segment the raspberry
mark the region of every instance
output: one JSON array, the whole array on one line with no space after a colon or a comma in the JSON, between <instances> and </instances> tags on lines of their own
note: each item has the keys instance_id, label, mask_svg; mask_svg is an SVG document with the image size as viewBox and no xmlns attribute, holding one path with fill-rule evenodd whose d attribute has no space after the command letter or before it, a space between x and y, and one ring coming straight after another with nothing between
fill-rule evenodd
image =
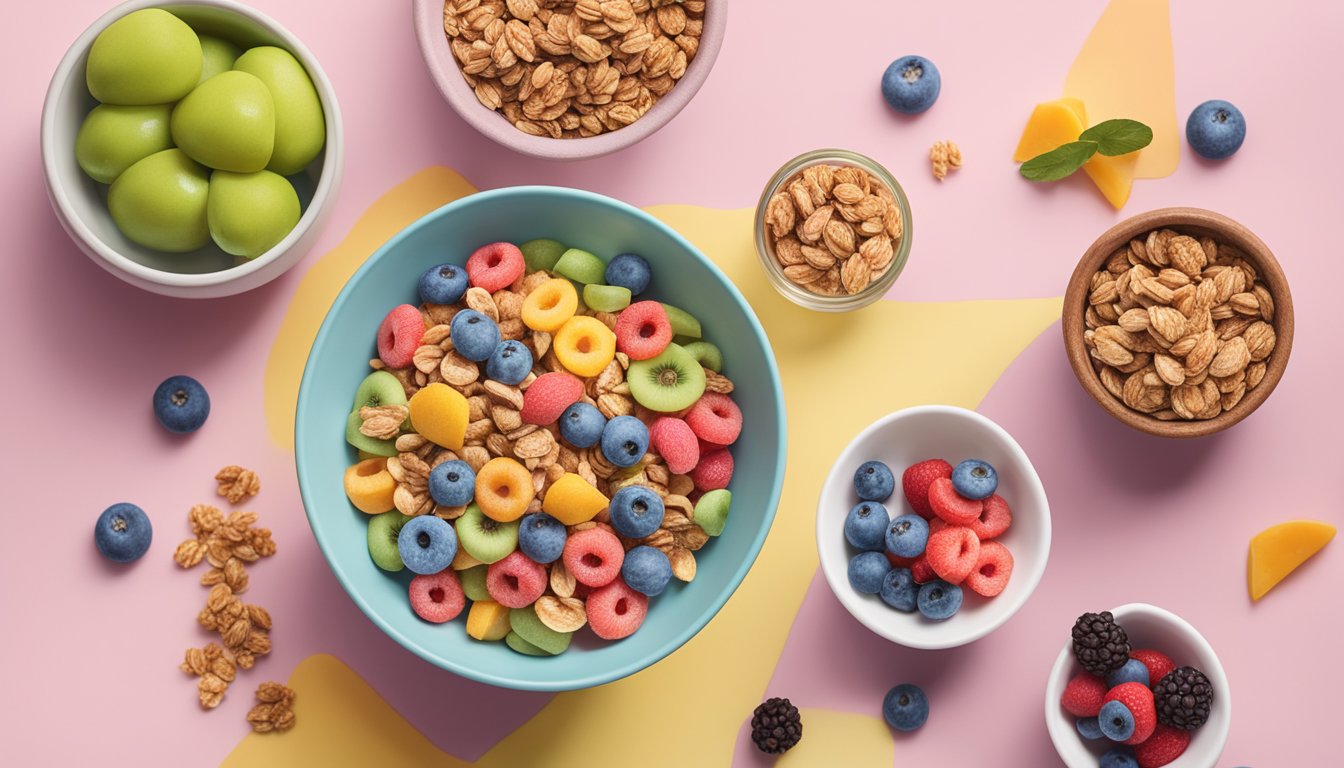
<instances>
[{"instance_id":1,"label":"raspberry","mask_svg":"<svg viewBox=\"0 0 1344 768\"><path fill-rule=\"evenodd\" d=\"M465 266L471 284L493 293L507 287L522 276L526 268L525 261L521 250L511 243L499 242L483 246L474 251L468 259Z\"/></svg>"},{"instance_id":2,"label":"raspberry","mask_svg":"<svg viewBox=\"0 0 1344 768\"><path fill-rule=\"evenodd\" d=\"M1012 573L1014 561L1010 551L1002 544L996 541L981 541L979 556L975 566L965 579L966 586L974 592L985 597L995 597L1006 588Z\"/></svg>"},{"instance_id":3,"label":"raspberry","mask_svg":"<svg viewBox=\"0 0 1344 768\"><path fill-rule=\"evenodd\" d=\"M376 340L379 357L389 368L406 368L412 364L414 352L419 346L425 330L423 317L417 308L408 304L403 304L393 308L381 323L377 333Z\"/></svg>"},{"instance_id":4,"label":"raspberry","mask_svg":"<svg viewBox=\"0 0 1344 768\"><path fill-rule=\"evenodd\" d=\"M1103 702L1118 701L1126 707L1133 716L1135 724L1133 734L1124 742L1131 745L1139 744L1145 741L1152 735L1157 724L1157 715L1152 692L1148 687L1138 683L1131 682L1119 685L1111 689L1104 698Z\"/></svg>"},{"instance_id":5,"label":"raspberry","mask_svg":"<svg viewBox=\"0 0 1344 768\"><path fill-rule=\"evenodd\" d=\"M971 529L964 526L951 525L929 536L926 553L929 565L940 578L955 586L961 584L975 567L979 559L980 543Z\"/></svg>"},{"instance_id":6,"label":"raspberry","mask_svg":"<svg viewBox=\"0 0 1344 768\"><path fill-rule=\"evenodd\" d=\"M694 469L700 460L700 446L695 434L687 423L681 419L663 416L655 419L649 426L650 445L664 460L669 471L675 474L684 474Z\"/></svg>"},{"instance_id":7,"label":"raspberry","mask_svg":"<svg viewBox=\"0 0 1344 768\"><path fill-rule=\"evenodd\" d=\"M604 587L618 578L624 558L624 550L619 539L607 529L596 527L573 533L566 540L563 551L563 562L577 582L593 587Z\"/></svg>"},{"instance_id":8,"label":"raspberry","mask_svg":"<svg viewBox=\"0 0 1344 768\"><path fill-rule=\"evenodd\" d=\"M939 477L933 480L929 488L929 504L935 514L953 525L966 526L980 518L984 504L979 500L966 499L957 493L951 479Z\"/></svg>"},{"instance_id":9,"label":"raspberry","mask_svg":"<svg viewBox=\"0 0 1344 768\"><path fill-rule=\"evenodd\" d=\"M907 501L916 512L927 519L934 515L928 499L930 486L936 478L950 478L954 467L942 459L930 459L915 464L907 468L902 476L902 485Z\"/></svg>"},{"instance_id":10,"label":"raspberry","mask_svg":"<svg viewBox=\"0 0 1344 768\"><path fill-rule=\"evenodd\" d=\"M1166 655L1158 651L1150 649L1130 650L1130 658L1138 660L1147 667L1150 681L1159 681L1176 668L1175 663Z\"/></svg>"},{"instance_id":11,"label":"raspberry","mask_svg":"<svg viewBox=\"0 0 1344 768\"><path fill-rule=\"evenodd\" d=\"M731 480L734 468L734 462L731 453L726 449L721 448L701 456L699 463L689 474L697 490L704 491L726 488Z\"/></svg>"},{"instance_id":12,"label":"raspberry","mask_svg":"<svg viewBox=\"0 0 1344 768\"><path fill-rule=\"evenodd\" d=\"M617 350L626 353L632 360L643 360L655 357L664 351L672 340L674 334L665 310L658 301L641 301L630 305L620 312L614 330L617 340Z\"/></svg>"},{"instance_id":13,"label":"raspberry","mask_svg":"<svg viewBox=\"0 0 1344 768\"><path fill-rule=\"evenodd\" d=\"M740 434L743 424L742 412L732 399L725 394L705 392L686 414L685 420L697 437L707 442L720 446L727 446L735 442Z\"/></svg>"},{"instance_id":14,"label":"raspberry","mask_svg":"<svg viewBox=\"0 0 1344 768\"><path fill-rule=\"evenodd\" d=\"M984 541L995 538L1003 533L1010 527L1012 520L1011 510L1005 499L994 493L983 501L983 509L980 516L968 524L979 538Z\"/></svg>"},{"instance_id":15,"label":"raspberry","mask_svg":"<svg viewBox=\"0 0 1344 768\"><path fill-rule=\"evenodd\" d=\"M910 566L911 571L916 583L923 584L935 580L937 575L929 564L927 553L915 560Z\"/></svg>"},{"instance_id":16,"label":"raspberry","mask_svg":"<svg viewBox=\"0 0 1344 768\"><path fill-rule=\"evenodd\" d=\"M521 551L514 551L502 559L488 566L486 581L486 588L493 600L508 608L522 608L530 605L545 592L548 582L548 575L544 567L528 558Z\"/></svg>"},{"instance_id":17,"label":"raspberry","mask_svg":"<svg viewBox=\"0 0 1344 768\"><path fill-rule=\"evenodd\" d=\"M606 586L593 589L586 599L587 621L595 635L603 639L612 640L624 638L634 633L642 623L648 610L648 597L631 589L622 579L618 578Z\"/></svg>"},{"instance_id":18,"label":"raspberry","mask_svg":"<svg viewBox=\"0 0 1344 768\"><path fill-rule=\"evenodd\" d=\"M1160 768L1171 763L1180 757L1188 747L1192 736L1191 732L1173 728L1158 724L1150 737L1135 747L1135 755L1141 768Z\"/></svg>"},{"instance_id":19,"label":"raspberry","mask_svg":"<svg viewBox=\"0 0 1344 768\"><path fill-rule=\"evenodd\" d=\"M584 386L582 381L571 374L564 372L549 372L540 376L528 387L523 396L524 403L520 413L521 418L524 423L544 426L556 422L568 407L582 398L584 393Z\"/></svg>"},{"instance_id":20,"label":"raspberry","mask_svg":"<svg viewBox=\"0 0 1344 768\"><path fill-rule=\"evenodd\" d=\"M1096 717L1107 694L1107 687L1101 678L1084 672L1078 674L1068 682L1061 698L1061 704L1066 711L1077 717Z\"/></svg>"}]
</instances>

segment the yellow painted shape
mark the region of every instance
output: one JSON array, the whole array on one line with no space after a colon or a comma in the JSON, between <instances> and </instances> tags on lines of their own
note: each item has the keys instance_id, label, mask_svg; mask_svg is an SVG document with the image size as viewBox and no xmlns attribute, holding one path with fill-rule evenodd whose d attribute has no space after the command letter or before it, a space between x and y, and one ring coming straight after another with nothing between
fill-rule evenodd
<instances>
[{"instance_id":1,"label":"yellow painted shape","mask_svg":"<svg viewBox=\"0 0 1344 768\"><path fill-rule=\"evenodd\" d=\"M1249 590L1253 600L1258 600L1271 590L1288 575L1322 549L1336 535L1336 528L1326 523L1302 520L1283 523L1269 528L1256 535L1250 542L1248 565Z\"/></svg>"},{"instance_id":2,"label":"yellow painted shape","mask_svg":"<svg viewBox=\"0 0 1344 768\"><path fill-rule=\"evenodd\" d=\"M1115 118L1126 118L1140 121L1153 128L1153 142L1140 153L1136 161L1135 176L1139 178L1162 178L1176 171L1180 156L1180 125L1176 109L1174 59L1168 0L1111 0L1089 35L1068 73L1063 94L1084 102L1094 123Z\"/></svg>"},{"instance_id":3,"label":"yellow painted shape","mask_svg":"<svg viewBox=\"0 0 1344 768\"><path fill-rule=\"evenodd\" d=\"M742 291L765 327L781 369L788 416L788 466L781 503L766 545L745 580L711 623L674 654L638 674L597 688L557 695L541 712L497 745L475 764L484 768L559 768L594 763L599 756L609 764L651 766L728 765L743 714L757 705L776 667L794 618L817 566L814 526L815 503L825 475L840 450L868 423L893 410L923 403L944 403L974 408L1013 359L1060 315L1060 298L932 303L880 302L850 314L816 313L797 306L777 294L760 271L752 236L752 209L718 210L676 204L647 209L705 252ZM339 764L461 764L395 757L409 747L395 743L391 760L384 751L401 731L379 728L357 745L342 738ZM694 701L697 705L678 710L680 728L698 735L693 739L666 739L666 723L646 716L649 701ZM419 195L392 193L421 214L443 203L444 190L426 188L429 170L413 176ZM306 297L323 308L301 342L311 343L319 318L356 264L350 263L348 273L328 269L325 288ZM265 754L266 741L250 737L244 743L256 765L286 764L285 757ZM865 377L835 377L825 372L848 369L856 358L868 360ZM294 361L293 389L266 396L294 398L307 347ZM363 713L370 705L350 691L340 703L347 711ZM978 355L953 354L967 337L978 338ZM603 723L601 741L575 723ZM705 696L704 680L715 680L713 696ZM377 238L352 231L350 238L369 242ZM874 380L888 382L877 393L866 383ZM441 171L433 177L449 182L457 176ZM886 350L879 359L867 354L873 347ZM292 409L280 413L288 430ZM294 734L268 742L280 745Z\"/></svg>"},{"instance_id":4,"label":"yellow painted shape","mask_svg":"<svg viewBox=\"0 0 1344 768\"><path fill-rule=\"evenodd\" d=\"M1077 139L1087 125L1087 117L1084 105L1080 100L1068 97L1037 105L1029 119L1014 155L1014 162L1022 162ZM1138 161L1143 152L1139 151L1116 157L1094 155L1082 168L1102 194L1116 209L1122 208L1129 198Z\"/></svg>"},{"instance_id":5,"label":"yellow painted shape","mask_svg":"<svg viewBox=\"0 0 1344 768\"><path fill-rule=\"evenodd\" d=\"M894 764L895 747L890 729L881 718L822 709L800 708L800 714L803 724L803 736L798 744L774 761L775 768L835 768L839 766L890 766Z\"/></svg>"}]
</instances>

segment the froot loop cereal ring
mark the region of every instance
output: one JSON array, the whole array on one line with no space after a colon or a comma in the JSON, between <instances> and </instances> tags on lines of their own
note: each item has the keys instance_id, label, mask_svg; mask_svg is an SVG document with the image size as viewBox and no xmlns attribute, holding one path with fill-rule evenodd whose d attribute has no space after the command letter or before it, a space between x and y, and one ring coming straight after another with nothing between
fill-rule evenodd
<instances>
[{"instance_id":1,"label":"froot loop cereal ring","mask_svg":"<svg viewBox=\"0 0 1344 768\"><path fill-rule=\"evenodd\" d=\"M699 442L695 433L685 420L664 416L655 419L649 427L650 444L664 460L670 472L674 474L685 474L695 468L700 459Z\"/></svg>"},{"instance_id":2,"label":"froot loop cereal ring","mask_svg":"<svg viewBox=\"0 0 1344 768\"><path fill-rule=\"evenodd\" d=\"M578 583L593 587L602 587L611 583L619 575L624 559L624 550L619 539L605 528L596 527L573 533L565 543L563 558L566 567Z\"/></svg>"},{"instance_id":3,"label":"froot loop cereal ring","mask_svg":"<svg viewBox=\"0 0 1344 768\"><path fill-rule=\"evenodd\" d=\"M663 305L655 301L640 301L632 304L621 312L616 322L615 331L617 348L634 360L643 360L653 358L664 351L673 338L673 330Z\"/></svg>"},{"instance_id":4,"label":"froot loop cereal ring","mask_svg":"<svg viewBox=\"0 0 1344 768\"><path fill-rule=\"evenodd\" d=\"M705 392L686 414L685 421L697 437L706 442L722 446L731 445L738 439L743 425L743 414L736 404L728 395L712 392Z\"/></svg>"},{"instance_id":5,"label":"froot loop cereal ring","mask_svg":"<svg viewBox=\"0 0 1344 768\"><path fill-rule=\"evenodd\" d=\"M464 609L466 600L456 573L449 568L434 574L414 576L408 587L409 599L413 610L420 618L433 623L445 623L457 617Z\"/></svg>"},{"instance_id":6,"label":"froot loop cereal ring","mask_svg":"<svg viewBox=\"0 0 1344 768\"><path fill-rule=\"evenodd\" d=\"M703 454L697 466L691 471L690 476L697 490L707 491L725 488L729 485L734 469L734 461L731 453L726 449L719 449Z\"/></svg>"},{"instance_id":7,"label":"froot loop cereal ring","mask_svg":"<svg viewBox=\"0 0 1344 768\"><path fill-rule=\"evenodd\" d=\"M412 365L414 352L419 346L425 330L423 317L417 308L408 304L403 304L393 308L381 323L377 333L376 342L379 359L390 368L403 368Z\"/></svg>"},{"instance_id":8,"label":"froot loop cereal ring","mask_svg":"<svg viewBox=\"0 0 1344 768\"><path fill-rule=\"evenodd\" d=\"M470 255L465 265L470 283L492 293L504 289L523 276L526 266L522 252L517 246L506 242L497 242L480 247Z\"/></svg>"},{"instance_id":9,"label":"froot loop cereal ring","mask_svg":"<svg viewBox=\"0 0 1344 768\"><path fill-rule=\"evenodd\" d=\"M532 604L544 593L548 583L548 576L543 566L531 560L520 552L516 551L487 567L486 586L492 599L501 605L510 608L522 608Z\"/></svg>"},{"instance_id":10,"label":"froot loop cereal ring","mask_svg":"<svg viewBox=\"0 0 1344 768\"><path fill-rule=\"evenodd\" d=\"M379 457L362 461L349 467L343 477L344 490L352 504L362 512L372 515L388 512L394 508L393 496L396 488L396 481L388 471L386 458Z\"/></svg>"},{"instance_id":11,"label":"froot loop cereal ring","mask_svg":"<svg viewBox=\"0 0 1344 768\"><path fill-rule=\"evenodd\" d=\"M591 377L599 375L613 359L616 351L616 336L605 324L591 316L574 316L564 323L553 339L552 347L561 364L569 371L579 376Z\"/></svg>"},{"instance_id":12,"label":"froot loop cereal ring","mask_svg":"<svg viewBox=\"0 0 1344 768\"><path fill-rule=\"evenodd\" d=\"M556 422L568 407L582 398L584 393L584 385L582 381L570 373L556 371L546 373L538 377L523 393L523 406L520 412L521 419L525 424L546 425Z\"/></svg>"},{"instance_id":13,"label":"froot loop cereal ring","mask_svg":"<svg viewBox=\"0 0 1344 768\"><path fill-rule=\"evenodd\" d=\"M929 535L926 553L929 565L938 577L954 585L960 585L976 566L979 559L981 543L969 527L954 525L949 526Z\"/></svg>"},{"instance_id":14,"label":"froot loop cereal ring","mask_svg":"<svg viewBox=\"0 0 1344 768\"><path fill-rule=\"evenodd\" d=\"M561 278L552 278L533 289L525 298L522 306L521 317L525 326L536 331L553 332L558 330L575 315L578 307L578 294L572 283L568 280Z\"/></svg>"},{"instance_id":15,"label":"froot loop cereal ring","mask_svg":"<svg viewBox=\"0 0 1344 768\"><path fill-rule=\"evenodd\" d=\"M969 527L973 530L982 542L996 537L1002 534L1012 525L1012 513L1007 501L997 494L994 494L983 500L983 508L979 517L969 523Z\"/></svg>"},{"instance_id":16,"label":"froot loop cereal ring","mask_svg":"<svg viewBox=\"0 0 1344 768\"><path fill-rule=\"evenodd\" d=\"M606 586L592 590L586 600L587 620L594 633L602 639L613 640L630 636L642 625L648 609L648 597L632 589L621 580L617 579Z\"/></svg>"},{"instance_id":17,"label":"froot loop cereal ring","mask_svg":"<svg viewBox=\"0 0 1344 768\"><path fill-rule=\"evenodd\" d=\"M497 457L487 462L476 475L475 501L486 516L499 522L510 522L521 517L535 496L531 473L516 460L506 457Z\"/></svg>"},{"instance_id":18,"label":"froot loop cereal ring","mask_svg":"<svg viewBox=\"0 0 1344 768\"><path fill-rule=\"evenodd\" d=\"M982 541L980 547L976 564L965 579L966 586L977 594L986 597L995 597L1007 587L1013 569L1014 561L1010 551L1002 544L996 541Z\"/></svg>"},{"instance_id":19,"label":"froot loop cereal ring","mask_svg":"<svg viewBox=\"0 0 1344 768\"><path fill-rule=\"evenodd\" d=\"M929 504L936 515L952 525L965 526L980 518L983 508L983 501L967 499L957 493L950 478L939 477L933 481L929 487Z\"/></svg>"}]
</instances>

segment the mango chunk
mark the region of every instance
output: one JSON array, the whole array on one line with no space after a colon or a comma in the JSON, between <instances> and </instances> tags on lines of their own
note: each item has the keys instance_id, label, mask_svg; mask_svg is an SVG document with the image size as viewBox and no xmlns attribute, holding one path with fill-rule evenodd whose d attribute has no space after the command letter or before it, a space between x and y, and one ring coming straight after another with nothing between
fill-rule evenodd
<instances>
[{"instance_id":1,"label":"mango chunk","mask_svg":"<svg viewBox=\"0 0 1344 768\"><path fill-rule=\"evenodd\" d=\"M1248 566L1249 588L1252 599L1257 601L1293 571L1323 548L1335 536L1336 528L1326 523L1311 521L1292 521L1271 527L1256 535L1250 542Z\"/></svg>"},{"instance_id":2,"label":"mango chunk","mask_svg":"<svg viewBox=\"0 0 1344 768\"><path fill-rule=\"evenodd\" d=\"M1015 162L1023 162L1078 138L1087 125L1085 106L1079 99L1067 97L1037 105L1029 119L1013 158ZM1138 151L1116 157L1095 155L1083 166L1083 170L1107 200L1118 210L1126 203L1130 194L1139 156Z\"/></svg>"},{"instance_id":3,"label":"mango chunk","mask_svg":"<svg viewBox=\"0 0 1344 768\"><path fill-rule=\"evenodd\" d=\"M511 629L510 618L510 610L499 603L489 600L473 602L468 615L466 631L469 636L475 639L483 641L496 641L504 639Z\"/></svg>"}]
</instances>

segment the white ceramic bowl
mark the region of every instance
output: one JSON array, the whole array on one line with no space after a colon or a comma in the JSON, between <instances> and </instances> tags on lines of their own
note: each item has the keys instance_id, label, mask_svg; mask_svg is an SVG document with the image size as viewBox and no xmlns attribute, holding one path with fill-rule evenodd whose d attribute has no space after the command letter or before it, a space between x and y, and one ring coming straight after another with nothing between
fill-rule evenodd
<instances>
[{"instance_id":1,"label":"white ceramic bowl","mask_svg":"<svg viewBox=\"0 0 1344 768\"><path fill-rule=\"evenodd\" d=\"M314 57L299 39L266 15L232 0L128 0L106 13L86 29L71 46L52 77L44 104L41 127L41 146L46 186L55 212L68 233L92 260L124 281L155 293L186 298L209 298L235 294L255 288L275 278L293 266L315 242L321 221L334 203L342 172L343 130L334 88ZM326 123L326 144L322 154L304 171L291 177L305 209L298 224L280 243L259 257L235 266L235 259L212 244L190 254L166 254L134 244L117 230L106 207L106 187L85 176L74 158L75 137L86 114L96 104L85 84L86 54L96 36L112 22L133 11L150 7L167 9L195 27L224 36L245 47L272 44L290 51L306 69L322 102Z\"/></svg>"},{"instance_id":2,"label":"white ceramic bowl","mask_svg":"<svg viewBox=\"0 0 1344 768\"><path fill-rule=\"evenodd\" d=\"M959 646L981 638L1002 625L1023 606L1040 581L1048 559L1051 537L1051 521L1047 498L1039 478L1025 452L1008 433L992 421L976 412L952 406L935 405L906 408L877 420L857 436L839 456L825 482L818 502L816 532L820 563L831 590L850 613L872 631L902 646L932 650ZM929 621L917 613L905 614L891 608L874 595L861 594L850 586L847 573L849 560L855 553L844 538L843 525L849 510L859 502L852 484L853 472L868 459L884 461L896 476L896 490L885 505L893 518L912 511L902 493L900 479L904 468L929 458L942 458L953 464L972 457L988 461L997 469L1000 493L1013 510L1013 525L999 539L1014 556L1014 569L1006 590L994 598L983 598L966 590L963 606L954 617L942 622Z\"/></svg>"},{"instance_id":3,"label":"white ceramic bowl","mask_svg":"<svg viewBox=\"0 0 1344 768\"><path fill-rule=\"evenodd\" d=\"M1223 750L1230 730L1232 699L1225 671L1213 648L1193 626L1173 613L1149 604L1135 603L1114 608L1112 612L1117 623L1124 629L1133 648L1150 648L1166 653L1178 666L1191 665L1202 671L1209 679L1215 691L1209 720L1193 733L1189 747L1181 757L1169 764L1166 768L1213 768ZM1072 656L1071 640L1066 640L1047 681L1045 695L1045 720L1050 737L1059 756L1069 768L1095 768L1102 754L1114 744L1103 739L1093 743L1083 740L1076 729L1076 718L1065 711L1060 704L1060 698L1069 680L1081 670Z\"/></svg>"}]
</instances>

